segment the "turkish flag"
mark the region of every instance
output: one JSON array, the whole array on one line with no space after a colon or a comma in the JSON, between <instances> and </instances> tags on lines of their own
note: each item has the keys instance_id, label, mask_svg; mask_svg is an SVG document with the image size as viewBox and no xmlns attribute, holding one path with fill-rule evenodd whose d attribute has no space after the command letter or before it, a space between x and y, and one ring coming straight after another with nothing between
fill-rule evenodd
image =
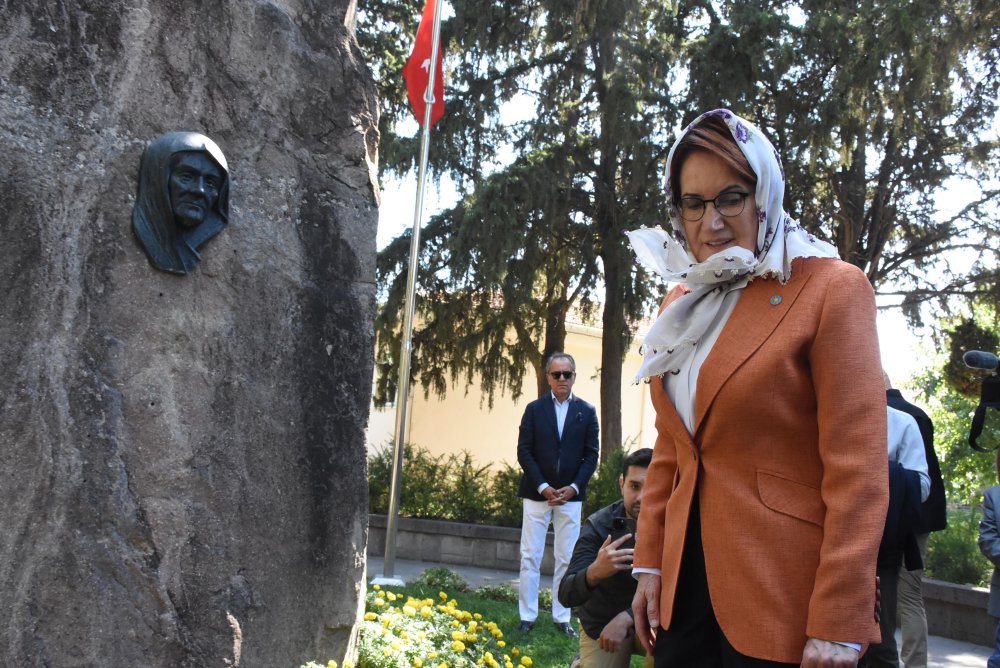
<instances>
[{"instance_id":1,"label":"turkish flag","mask_svg":"<svg viewBox=\"0 0 1000 668\"><path fill-rule=\"evenodd\" d=\"M413 49L403 69L403 75L406 81L409 101L414 114L421 125L423 124L425 109L424 95L428 85L432 48L433 26L436 0L427 0L418 29ZM437 62L433 94L433 103L431 115L431 127L444 115L442 57L442 49L438 47Z\"/></svg>"}]
</instances>

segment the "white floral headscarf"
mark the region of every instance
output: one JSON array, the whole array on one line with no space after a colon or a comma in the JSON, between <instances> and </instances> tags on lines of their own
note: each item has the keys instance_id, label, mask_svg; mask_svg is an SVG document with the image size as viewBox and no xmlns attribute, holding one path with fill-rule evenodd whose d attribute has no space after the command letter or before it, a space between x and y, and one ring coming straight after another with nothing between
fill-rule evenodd
<instances>
[{"instance_id":1,"label":"white floral headscarf","mask_svg":"<svg viewBox=\"0 0 1000 668\"><path fill-rule=\"evenodd\" d=\"M837 249L809 233L783 210L784 174L778 154L764 134L751 123L724 109L703 113L678 136L668 156L666 192L673 235L660 228L641 228L627 233L638 261L649 270L669 281L687 284L690 292L676 299L664 309L647 334L640 352L644 358L634 382L677 370L693 353L695 346L715 318L728 291L744 287L755 278L776 279L785 284L791 276L791 260L802 257L838 257ZM757 177L757 184L754 198L759 225L756 253L740 247L729 248L699 263L690 252L678 211L671 195L670 168L676 148L686 133L712 115L724 120Z\"/></svg>"}]
</instances>

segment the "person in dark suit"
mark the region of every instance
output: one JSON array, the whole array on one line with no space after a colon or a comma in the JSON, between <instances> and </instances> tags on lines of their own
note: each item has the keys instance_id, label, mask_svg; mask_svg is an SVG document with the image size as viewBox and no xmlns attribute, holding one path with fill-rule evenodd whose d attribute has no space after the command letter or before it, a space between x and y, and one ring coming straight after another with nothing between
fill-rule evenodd
<instances>
[{"instance_id":1,"label":"person in dark suit","mask_svg":"<svg viewBox=\"0 0 1000 668\"><path fill-rule=\"evenodd\" d=\"M923 442L930 480L930 493L921 506L921 513L916 529L916 537L922 560L926 557L928 534L933 531L943 530L947 527L945 493L939 462L933 446L933 423L923 410L904 399L899 390L893 389L887 374L885 378L887 402L889 407L909 414L916 420ZM897 596L902 639L900 658L904 668L927 668L927 625L922 593L922 569L908 571L904 568L899 571Z\"/></svg>"},{"instance_id":2,"label":"person in dark suit","mask_svg":"<svg viewBox=\"0 0 1000 668\"><path fill-rule=\"evenodd\" d=\"M547 360L545 368L550 393L528 404L520 423L517 449L518 461L523 471L518 492L523 504L519 593L520 630L527 633L537 621L540 568L549 523L554 527L553 621L558 629L567 635L575 637L576 633L570 623L571 610L560 604L555 593L567 568L580 531L582 502L586 497L586 486L597 466L599 450L598 439L599 429L595 407L573 395L572 390L576 375L574 358L566 353L556 351Z\"/></svg>"}]
</instances>

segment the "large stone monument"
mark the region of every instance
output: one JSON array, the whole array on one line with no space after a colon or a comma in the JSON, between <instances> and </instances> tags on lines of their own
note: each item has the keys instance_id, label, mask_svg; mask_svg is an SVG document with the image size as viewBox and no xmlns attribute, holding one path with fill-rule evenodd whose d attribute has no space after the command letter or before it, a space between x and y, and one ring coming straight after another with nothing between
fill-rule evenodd
<instances>
[{"instance_id":1,"label":"large stone monument","mask_svg":"<svg viewBox=\"0 0 1000 668\"><path fill-rule=\"evenodd\" d=\"M133 667L234 666L273 668L344 657L354 641L363 583L367 513L364 438L372 374L377 141L375 89L353 35L354 0L105 0L13 0L0 13L0 449L0 665ZM155 269L131 227L142 152L154 138L174 131L198 132L217 142L228 162L229 204L226 229L198 250L201 259L184 275Z\"/></svg>"}]
</instances>

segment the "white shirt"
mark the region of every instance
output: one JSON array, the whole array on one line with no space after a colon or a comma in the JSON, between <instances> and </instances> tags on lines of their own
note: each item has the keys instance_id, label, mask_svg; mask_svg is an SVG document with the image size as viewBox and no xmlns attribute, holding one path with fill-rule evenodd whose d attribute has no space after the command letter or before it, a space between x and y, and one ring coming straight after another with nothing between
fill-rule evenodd
<instances>
[{"instance_id":1,"label":"white shirt","mask_svg":"<svg viewBox=\"0 0 1000 668\"><path fill-rule=\"evenodd\" d=\"M917 472L920 480L921 502L926 501L930 490L930 481L925 451L921 434L914 418L909 414L887 406L888 418L888 456L890 462L896 462L905 469Z\"/></svg>"},{"instance_id":2,"label":"white shirt","mask_svg":"<svg viewBox=\"0 0 1000 668\"><path fill-rule=\"evenodd\" d=\"M732 289L725 295L722 306L702 338L696 345L695 354L689 357L677 374L665 373L663 379L664 388L689 433L693 431L696 393L698 377L701 367L711 351L733 311L742 293L742 287ZM633 575L643 573L662 574L659 568L646 568L638 567L633 569ZM657 382L655 378L650 382Z\"/></svg>"},{"instance_id":3,"label":"white shirt","mask_svg":"<svg viewBox=\"0 0 1000 668\"><path fill-rule=\"evenodd\" d=\"M667 373L663 376L664 387L678 414L690 434L693 430L697 383L701 366L707 358L736 306L743 291L743 287L734 287L726 294L715 318L696 345L694 354L687 359L686 363L682 364L677 374Z\"/></svg>"}]
</instances>

